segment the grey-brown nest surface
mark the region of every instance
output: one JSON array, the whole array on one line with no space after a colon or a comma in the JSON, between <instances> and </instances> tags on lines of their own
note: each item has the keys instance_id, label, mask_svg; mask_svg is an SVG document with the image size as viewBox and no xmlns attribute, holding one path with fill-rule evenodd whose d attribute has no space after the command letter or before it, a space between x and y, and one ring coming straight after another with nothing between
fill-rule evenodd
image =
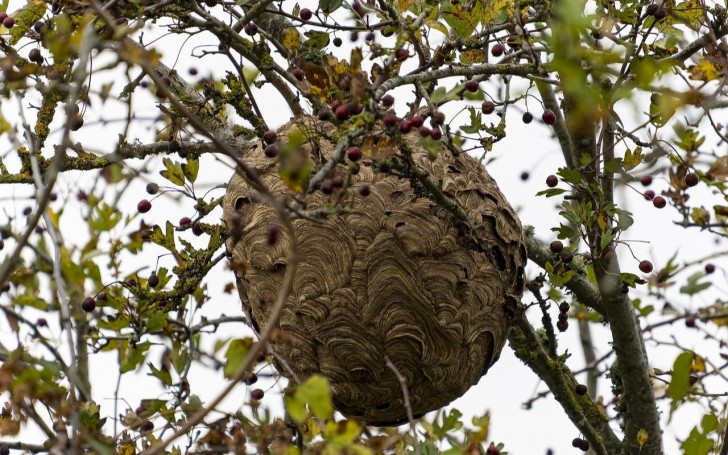
<instances>
[{"instance_id":1,"label":"grey-brown nest surface","mask_svg":"<svg viewBox=\"0 0 728 455\"><path fill-rule=\"evenodd\" d=\"M416 179L381 170L374 159L363 158L358 174L350 175L347 164L337 165L334 173L352 182L328 195L318 189L305 196L306 210L332 208L332 213L319 221L298 218L292 222L297 236L299 265L292 291L280 319L280 328L285 334L269 344L286 366L274 359L274 365L282 375L302 379L317 373L330 379L335 407L346 416L355 416L373 425L395 425L408 419L401 386L393 370L386 366L387 357L404 377L415 417L439 408L461 396L485 374L501 352L510 329L509 316L521 299L526 254L519 220L499 188L477 160L464 153L455 156L443 147L436 155L424 149L415 133L402 137L411 160L467 217L467 222L454 215L452 210L436 202ZM273 209L261 202L249 184L237 173L231 178L224 202L224 219L234 232L228 243L241 297L255 327L264 327L281 286L289 243L286 231L271 245L267 242L269 225L279 223ZM307 117L293 120L278 130L278 138L284 141L295 130L303 131L309 139L295 152L319 165L331 159L335 146L328 138L337 132L335 126ZM259 149L244 157L276 197L292 201L293 193L279 177L278 158L267 158ZM370 195L362 197L357 188L365 183L370 185ZM394 150L389 163L399 162L402 150ZM386 134L381 131L370 133L370 138Z\"/></svg>"}]
</instances>

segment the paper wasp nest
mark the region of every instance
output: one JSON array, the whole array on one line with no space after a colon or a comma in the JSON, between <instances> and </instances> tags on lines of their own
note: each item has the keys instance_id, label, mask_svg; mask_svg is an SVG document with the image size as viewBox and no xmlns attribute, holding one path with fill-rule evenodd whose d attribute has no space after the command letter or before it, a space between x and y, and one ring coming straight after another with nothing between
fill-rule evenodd
<instances>
[{"instance_id":1,"label":"paper wasp nest","mask_svg":"<svg viewBox=\"0 0 728 455\"><path fill-rule=\"evenodd\" d=\"M292 291L279 323L284 334L269 345L300 380L318 372L331 381L335 406L346 416L356 416L372 425L393 425L407 420L401 384L386 363L386 356L406 379L413 415L418 416L439 408L461 396L485 374L501 352L510 329L508 315L518 304L523 290L526 255L519 220L494 181L477 160L464 153L456 157L444 148L434 159L421 147L416 133L404 137L413 161L466 215L470 224L459 222L449 209L433 201L418 181L381 171L365 156L348 189L337 189L329 196L318 190L305 196L307 210L324 209L345 191L337 212L318 222L299 218L294 223L299 249L299 265ZM230 181L224 201L224 219L235 233L227 242L240 293L256 327L264 328L286 272L287 234L282 230L275 245L267 244L268 226L279 222L273 210L258 199L255 192L237 173ZM304 131L310 139L296 152L315 161L328 161L336 147L327 138L337 130L334 126L308 117L292 121L277 132L283 142L293 130ZM276 197L290 201L293 194L279 177L278 158L268 158L258 149L244 157ZM365 182L370 185L370 194L364 197L357 190ZM292 374L274 359L275 368L290 379ZM348 166L339 164L335 172L346 179ZM382 130L369 138L386 137ZM394 160L400 152L392 149Z\"/></svg>"}]
</instances>

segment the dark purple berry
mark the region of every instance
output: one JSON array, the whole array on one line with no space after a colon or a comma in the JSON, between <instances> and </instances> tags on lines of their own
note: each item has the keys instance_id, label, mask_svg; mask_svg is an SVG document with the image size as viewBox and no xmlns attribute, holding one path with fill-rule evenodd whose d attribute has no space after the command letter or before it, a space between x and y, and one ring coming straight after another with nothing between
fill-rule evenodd
<instances>
[{"instance_id":1,"label":"dark purple berry","mask_svg":"<svg viewBox=\"0 0 728 455\"><path fill-rule=\"evenodd\" d=\"M145 432L149 432L153 430L154 428L154 423L148 420L145 420L140 426L140 431Z\"/></svg>"},{"instance_id":2,"label":"dark purple berry","mask_svg":"<svg viewBox=\"0 0 728 455\"><path fill-rule=\"evenodd\" d=\"M570 251L566 251L562 253L561 258L562 262L565 263L570 263L573 259L573 253L570 252Z\"/></svg>"},{"instance_id":3,"label":"dark purple berry","mask_svg":"<svg viewBox=\"0 0 728 455\"><path fill-rule=\"evenodd\" d=\"M565 332L568 328L569 324L568 321L558 321L557 324L557 329L561 332Z\"/></svg>"},{"instance_id":4,"label":"dark purple berry","mask_svg":"<svg viewBox=\"0 0 728 455\"><path fill-rule=\"evenodd\" d=\"M419 128L424 124L424 118L419 115L415 115L409 118L409 122L411 123L412 127Z\"/></svg>"},{"instance_id":5,"label":"dark purple berry","mask_svg":"<svg viewBox=\"0 0 728 455\"><path fill-rule=\"evenodd\" d=\"M655 198L655 194L654 191L650 190L646 190L643 194L644 199L650 201L654 199Z\"/></svg>"},{"instance_id":6,"label":"dark purple berry","mask_svg":"<svg viewBox=\"0 0 728 455\"><path fill-rule=\"evenodd\" d=\"M309 8L302 8L299 13L299 17L303 20L305 21L309 21L312 17L313 13L312 12Z\"/></svg>"},{"instance_id":7,"label":"dark purple berry","mask_svg":"<svg viewBox=\"0 0 728 455\"><path fill-rule=\"evenodd\" d=\"M554 112L550 110L547 110L543 112L542 117L543 122L548 125L552 125L555 124L556 120L556 116Z\"/></svg>"},{"instance_id":8,"label":"dark purple berry","mask_svg":"<svg viewBox=\"0 0 728 455\"><path fill-rule=\"evenodd\" d=\"M588 390L586 385L582 384L578 384L575 388L575 393L578 395L582 396L586 394Z\"/></svg>"},{"instance_id":9,"label":"dark purple berry","mask_svg":"<svg viewBox=\"0 0 728 455\"><path fill-rule=\"evenodd\" d=\"M146 192L151 195L157 194L159 190L159 188L158 184L151 182L146 185Z\"/></svg>"},{"instance_id":10,"label":"dark purple berry","mask_svg":"<svg viewBox=\"0 0 728 455\"><path fill-rule=\"evenodd\" d=\"M399 129L402 134L406 134L410 132L412 128L412 124L407 120L403 120L399 125Z\"/></svg>"},{"instance_id":11,"label":"dark purple berry","mask_svg":"<svg viewBox=\"0 0 728 455\"><path fill-rule=\"evenodd\" d=\"M552 253L557 254L563 251L564 247L563 243L559 240L555 240L553 241L552 241L549 247Z\"/></svg>"},{"instance_id":12,"label":"dark purple berry","mask_svg":"<svg viewBox=\"0 0 728 455\"><path fill-rule=\"evenodd\" d=\"M392 95L386 94L388 95L384 95L381 99L382 104L386 107L391 107L394 103L395 99L394 98Z\"/></svg>"},{"instance_id":13,"label":"dark purple berry","mask_svg":"<svg viewBox=\"0 0 728 455\"><path fill-rule=\"evenodd\" d=\"M254 389L251 393L251 398L255 400L261 400L264 396L264 391L261 389Z\"/></svg>"},{"instance_id":14,"label":"dark purple berry","mask_svg":"<svg viewBox=\"0 0 728 455\"><path fill-rule=\"evenodd\" d=\"M547 176L546 181L547 186L552 188L557 186L558 184L558 178L557 176L552 174L552 175Z\"/></svg>"},{"instance_id":15,"label":"dark purple berry","mask_svg":"<svg viewBox=\"0 0 728 455\"><path fill-rule=\"evenodd\" d=\"M364 197L369 196L371 192L371 188L369 184L367 183L363 183L359 185L358 190L359 194Z\"/></svg>"},{"instance_id":16,"label":"dark purple berry","mask_svg":"<svg viewBox=\"0 0 728 455\"><path fill-rule=\"evenodd\" d=\"M151 288L155 288L158 286L160 281L158 275L154 272L151 273L148 279L148 283Z\"/></svg>"},{"instance_id":17,"label":"dark purple berry","mask_svg":"<svg viewBox=\"0 0 728 455\"><path fill-rule=\"evenodd\" d=\"M700 181L699 176L695 173L688 173L685 177L685 183L687 187L692 187L696 186L699 182Z\"/></svg>"},{"instance_id":18,"label":"dark purple berry","mask_svg":"<svg viewBox=\"0 0 728 455\"><path fill-rule=\"evenodd\" d=\"M666 200L661 196L655 196L652 202L655 207L659 209L664 208L666 205Z\"/></svg>"},{"instance_id":19,"label":"dark purple berry","mask_svg":"<svg viewBox=\"0 0 728 455\"><path fill-rule=\"evenodd\" d=\"M406 60L409 56L409 52L405 48L399 47L395 53L395 58L398 62L402 62Z\"/></svg>"},{"instance_id":20,"label":"dark purple berry","mask_svg":"<svg viewBox=\"0 0 728 455\"><path fill-rule=\"evenodd\" d=\"M138 204L137 207L138 212L141 213L147 213L152 207L152 205L150 201L146 199L142 199Z\"/></svg>"},{"instance_id":21,"label":"dark purple berry","mask_svg":"<svg viewBox=\"0 0 728 455\"><path fill-rule=\"evenodd\" d=\"M352 161L355 162L359 161L362 157L362 153L359 147L353 146L354 147L350 147L347 151L347 158Z\"/></svg>"},{"instance_id":22,"label":"dark purple berry","mask_svg":"<svg viewBox=\"0 0 728 455\"><path fill-rule=\"evenodd\" d=\"M706 263L708 264L705 264L704 269L707 274L711 274L714 273L716 268L714 264L710 263Z\"/></svg>"},{"instance_id":23,"label":"dark purple berry","mask_svg":"<svg viewBox=\"0 0 728 455\"><path fill-rule=\"evenodd\" d=\"M482 110L484 114L490 114L494 112L495 108L495 104L491 101L484 101L481 106Z\"/></svg>"},{"instance_id":24,"label":"dark purple berry","mask_svg":"<svg viewBox=\"0 0 728 455\"><path fill-rule=\"evenodd\" d=\"M648 260L644 260L639 263L639 269L644 273L648 273L652 272L653 268L653 264L649 261Z\"/></svg>"},{"instance_id":25,"label":"dark purple berry","mask_svg":"<svg viewBox=\"0 0 728 455\"><path fill-rule=\"evenodd\" d=\"M570 309L570 305L566 302L564 300L559 306L559 311L563 313L567 313Z\"/></svg>"},{"instance_id":26,"label":"dark purple berry","mask_svg":"<svg viewBox=\"0 0 728 455\"><path fill-rule=\"evenodd\" d=\"M333 39L333 43L335 47L340 47L343 43L342 39L340 37L336 37Z\"/></svg>"},{"instance_id":27,"label":"dark purple berry","mask_svg":"<svg viewBox=\"0 0 728 455\"><path fill-rule=\"evenodd\" d=\"M442 137L442 132L439 128L435 127L430 132L430 137L434 140L440 140Z\"/></svg>"},{"instance_id":28,"label":"dark purple berry","mask_svg":"<svg viewBox=\"0 0 728 455\"><path fill-rule=\"evenodd\" d=\"M523 123L528 124L529 124L532 122L533 118L533 114L527 111L523 114L522 119Z\"/></svg>"},{"instance_id":29,"label":"dark purple berry","mask_svg":"<svg viewBox=\"0 0 728 455\"><path fill-rule=\"evenodd\" d=\"M345 105L339 105L334 111L335 114L337 118L338 119L343 121L349 118L349 110L347 106Z\"/></svg>"},{"instance_id":30,"label":"dark purple berry","mask_svg":"<svg viewBox=\"0 0 728 455\"><path fill-rule=\"evenodd\" d=\"M87 296L82 301L81 306L84 311L88 312L92 312L96 307L96 301L93 297Z\"/></svg>"},{"instance_id":31,"label":"dark purple berry","mask_svg":"<svg viewBox=\"0 0 728 455\"><path fill-rule=\"evenodd\" d=\"M526 171L524 171L520 174L520 178L522 181L526 181L529 179L530 175L530 173Z\"/></svg>"},{"instance_id":32,"label":"dark purple berry","mask_svg":"<svg viewBox=\"0 0 728 455\"><path fill-rule=\"evenodd\" d=\"M272 144L276 142L277 140L277 134L275 131L269 130L264 133L263 138L265 143L268 144Z\"/></svg>"},{"instance_id":33,"label":"dark purple berry","mask_svg":"<svg viewBox=\"0 0 728 455\"><path fill-rule=\"evenodd\" d=\"M434 126L442 125L445 121L445 117L444 113L440 112L434 112L431 118L431 125Z\"/></svg>"},{"instance_id":34,"label":"dark purple berry","mask_svg":"<svg viewBox=\"0 0 728 455\"><path fill-rule=\"evenodd\" d=\"M479 82L475 80L470 80L466 82L465 87L467 91L472 92L477 92L479 88Z\"/></svg>"},{"instance_id":35,"label":"dark purple berry","mask_svg":"<svg viewBox=\"0 0 728 455\"><path fill-rule=\"evenodd\" d=\"M499 57L502 56L505 51L505 46L504 46L500 43L495 43L491 49L491 55L495 57Z\"/></svg>"},{"instance_id":36,"label":"dark purple berry","mask_svg":"<svg viewBox=\"0 0 728 455\"><path fill-rule=\"evenodd\" d=\"M243 382L247 385L251 385L257 382L258 378L256 374L253 372L246 372L243 378Z\"/></svg>"},{"instance_id":37,"label":"dark purple berry","mask_svg":"<svg viewBox=\"0 0 728 455\"><path fill-rule=\"evenodd\" d=\"M385 126L389 127L393 127L397 125L398 121L398 118L393 114L394 113L388 112L383 116L382 120Z\"/></svg>"},{"instance_id":38,"label":"dark purple berry","mask_svg":"<svg viewBox=\"0 0 728 455\"><path fill-rule=\"evenodd\" d=\"M3 25L7 28L12 28L15 24L15 20L12 16L8 16L2 21Z\"/></svg>"}]
</instances>

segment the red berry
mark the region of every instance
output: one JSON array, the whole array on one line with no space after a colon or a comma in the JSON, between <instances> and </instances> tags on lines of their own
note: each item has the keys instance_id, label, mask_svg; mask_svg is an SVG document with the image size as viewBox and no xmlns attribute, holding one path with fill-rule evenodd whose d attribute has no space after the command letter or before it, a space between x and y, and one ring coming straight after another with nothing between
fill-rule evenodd
<instances>
[{"instance_id":1,"label":"red berry","mask_svg":"<svg viewBox=\"0 0 728 455\"><path fill-rule=\"evenodd\" d=\"M400 62L402 62L405 60L409 57L409 53L406 48L399 47L395 53L395 59Z\"/></svg>"},{"instance_id":2,"label":"red berry","mask_svg":"<svg viewBox=\"0 0 728 455\"><path fill-rule=\"evenodd\" d=\"M434 140L440 140L442 137L442 133L440 129L438 128L433 128L430 133L430 137Z\"/></svg>"},{"instance_id":3,"label":"red berry","mask_svg":"<svg viewBox=\"0 0 728 455\"><path fill-rule=\"evenodd\" d=\"M495 108L495 104L491 101L484 101L481 106L482 110L484 114L490 114L494 112Z\"/></svg>"},{"instance_id":4,"label":"red berry","mask_svg":"<svg viewBox=\"0 0 728 455\"><path fill-rule=\"evenodd\" d=\"M371 192L371 188L369 184L367 183L363 183L359 185L358 190L359 194L364 197L369 196Z\"/></svg>"},{"instance_id":5,"label":"red berry","mask_svg":"<svg viewBox=\"0 0 728 455\"><path fill-rule=\"evenodd\" d=\"M153 430L154 429L154 425L152 421L146 420L140 426L140 431L145 432L149 432Z\"/></svg>"},{"instance_id":6,"label":"red berry","mask_svg":"<svg viewBox=\"0 0 728 455\"><path fill-rule=\"evenodd\" d=\"M708 264L705 264L704 269L707 274L711 274L714 273L716 268L714 264L710 263L706 263Z\"/></svg>"},{"instance_id":7,"label":"red berry","mask_svg":"<svg viewBox=\"0 0 728 455\"><path fill-rule=\"evenodd\" d=\"M660 209L665 207L666 205L666 200L661 196L657 196L652 200L653 204L655 207Z\"/></svg>"},{"instance_id":8,"label":"red berry","mask_svg":"<svg viewBox=\"0 0 728 455\"><path fill-rule=\"evenodd\" d=\"M86 296L82 301L81 306L84 311L89 312L93 311L96 307L96 302L94 298L89 296Z\"/></svg>"},{"instance_id":9,"label":"red berry","mask_svg":"<svg viewBox=\"0 0 728 455\"><path fill-rule=\"evenodd\" d=\"M270 144L269 146L268 144L264 150L264 154L269 158L273 158L277 156L278 152L278 146L275 144Z\"/></svg>"},{"instance_id":10,"label":"red berry","mask_svg":"<svg viewBox=\"0 0 728 455\"><path fill-rule=\"evenodd\" d=\"M355 162L359 161L362 157L363 156L361 151L359 147L353 146L354 147L350 147L347 151L347 158L352 161Z\"/></svg>"},{"instance_id":11,"label":"red berry","mask_svg":"<svg viewBox=\"0 0 728 455\"><path fill-rule=\"evenodd\" d=\"M428 127L424 126L420 126L422 127L419 127L419 133L421 137L425 137L430 136L431 132L431 131Z\"/></svg>"},{"instance_id":12,"label":"red berry","mask_svg":"<svg viewBox=\"0 0 728 455\"><path fill-rule=\"evenodd\" d=\"M470 80L466 82L465 87L467 91L472 92L477 92L479 88L479 82L475 80Z\"/></svg>"},{"instance_id":13,"label":"red berry","mask_svg":"<svg viewBox=\"0 0 728 455\"><path fill-rule=\"evenodd\" d=\"M420 128L424 123L424 119L422 116L418 115L413 115L409 120L412 126L416 128Z\"/></svg>"},{"instance_id":14,"label":"red berry","mask_svg":"<svg viewBox=\"0 0 728 455\"><path fill-rule=\"evenodd\" d=\"M563 263L570 263L573 259L573 253L570 252L570 251L566 251L561 255L561 259Z\"/></svg>"},{"instance_id":15,"label":"red berry","mask_svg":"<svg viewBox=\"0 0 728 455\"><path fill-rule=\"evenodd\" d=\"M640 180L640 181L643 186L649 186L653 181L653 180L652 176L648 175L644 175Z\"/></svg>"},{"instance_id":16,"label":"red berry","mask_svg":"<svg viewBox=\"0 0 728 455\"><path fill-rule=\"evenodd\" d=\"M520 46L520 41L518 36L514 34L512 34L507 37L506 43L507 43L509 47L516 48Z\"/></svg>"},{"instance_id":17,"label":"red berry","mask_svg":"<svg viewBox=\"0 0 728 455\"><path fill-rule=\"evenodd\" d=\"M551 242L550 247L551 252L555 253L556 254L560 253L564 248L563 242L559 240L553 240L555 241Z\"/></svg>"},{"instance_id":18,"label":"red berry","mask_svg":"<svg viewBox=\"0 0 728 455\"><path fill-rule=\"evenodd\" d=\"M431 118L431 124L434 126L442 125L444 123L445 119L445 115L441 112L434 112Z\"/></svg>"},{"instance_id":19,"label":"red berry","mask_svg":"<svg viewBox=\"0 0 728 455\"><path fill-rule=\"evenodd\" d=\"M251 385L257 382L258 378L256 374L253 372L246 372L243 378L243 382L247 385Z\"/></svg>"},{"instance_id":20,"label":"red berry","mask_svg":"<svg viewBox=\"0 0 728 455\"><path fill-rule=\"evenodd\" d=\"M252 36L253 36L258 32L258 28L256 24L252 22L250 22L244 27L244 31L247 35Z\"/></svg>"},{"instance_id":21,"label":"red berry","mask_svg":"<svg viewBox=\"0 0 728 455\"><path fill-rule=\"evenodd\" d=\"M277 134L275 131L269 130L264 133L263 138L266 144L272 144L276 142L277 140Z\"/></svg>"},{"instance_id":22,"label":"red berry","mask_svg":"<svg viewBox=\"0 0 728 455\"><path fill-rule=\"evenodd\" d=\"M489 447L486 450L486 455L499 455L500 453L500 451L492 442Z\"/></svg>"},{"instance_id":23,"label":"red berry","mask_svg":"<svg viewBox=\"0 0 728 455\"><path fill-rule=\"evenodd\" d=\"M655 194L654 191L650 190L646 190L643 194L644 198L649 201L654 199L655 198Z\"/></svg>"},{"instance_id":24,"label":"red berry","mask_svg":"<svg viewBox=\"0 0 728 455\"><path fill-rule=\"evenodd\" d=\"M152 206L151 202L146 199L142 199L138 204L137 207L139 213L144 213L148 212L151 208Z\"/></svg>"},{"instance_id":25,"label":"red berry","mask_svg":"<svg viewBox=\"0 0 728 455\"><path fill-rule=\"evenodd\" d=\"M649 261L648 260L644 260L639 263L639 269L644 273L648 273L652 272L653 268L653 264Z\"/></svg>"},{"instance_id":26,"label":"red berry","mask_svg":"<svg viewBox=\"0 0 728 455\"><path fill-rule=\"evenodd\" d=\"M264 396L264 391L261 389L254 389L251 393L251 398L253 398L255 400L261 400Z\"/></svg>"},{"instance_id":27,"label":"red berry","mask_svg":"<svg viewBox=\"0 0 728 455\"><path fill-rule=\"evenodd\" d=\"M309 21L312 17L313 14L311 10L307 8L302 8L299 13L299 17L303 20L305 21Z\"/></svg>"},{"instance_id":28,"label":"red berry","mask_svg":"<svg viewBox=\"0 0 728 455\"><path fill-rule=\"evenodd\" d=\"M5 12L0 12L0 23L4 21L8 16L9 15Z\"/></svg>"},{"instance_id":29,"label":"red berry","mask_svg":"<svg viewBox=\"0 0 728 455\"><path fill-rule=\"evenodd\" d=\"M7 28L12 28L15 24L15 19L11 16L9 16L5 18L2 23Z\"/></svg>"},{"instance_id":30,"label":"red berry","mask_svg":"<svg viewBox=\"0 0 728 455\"><path fill-rule=\"evenodd\" d=\"M412 124L407 120L403 120L399 125L399 129L401 133L406 134L410 132L412 127Z\"/></svg>"},{"instance_id":31,"label":"red berry","mask_svg":"<svg viewBox=\"0 0 728 455\"><path fill-rule=\"evenodd\" d=\"M546 178L546 182L547 186L552 188L557 186L558 184L558 177L555 175L550 175Z\"/></svg>"},{"instance_id":32,"label":"red berry","mask_svg":"<svg viewBox=\"0 0 728 455\"><path fill-rule=\"evenodd\" d=\"M548 125L552 125L555 124L556 120L556 116L554 112L550 110L547 110L543 112L542 117L543 122Z\"/></svg>"},{"instance_id":33,"label":"red berry","mask_svg":"<svg viewBox=\"0 0 728 455\"><path fill-rule=\"evenodd\" d=\"M179 225L182 226L186 226L190 224L191 224L191 219L188 217L182 217L179 221Z\"/></svg>"},{"instance_id":34,"label":"red berry","mask_svg":"<svg viewBox=\"0 0 728 455\"><path fill-rule=\"evenodd\" d=\"M342 121L348 119L349 115L349 110L347 106L345 105L340 105L334 110L335 116L336 114L337 119L342 120Z\"/></svg>"},{"instance_id":35,"label":"red berry","mask_svg":"<svg viewBox=\"0 0 728 455\"><path fill-rule=\"evenodd\" d=\"M491 54L495 57L500 57L505 51L505 46L504 46L500 43L495 43L491 49Z\"/></svg>"},{"instance_id":36,"label":"red berry","mask_svg":"<svg viewBox=\"0 0 728 455\"><path fill-rule=\"evenodd\" d=\"M387 112L383 117L382 121L383 121L384 125L388 127L392 127L396 126L398 121L397 116L390 112Z\"/></svg>"},{"instance_id":37,"label":"red berry","mask_svg":"<svg viewBox=\"0 0 728 455\"><path fill-rule=\"evenodd\" d=\"M394 103L395 99L394 98L392 95L386 94L388 95L384 95L381 99L382 104L386 107L391 107Z\"/></svg>"},{"instance_id":38,"label":"red berry","mask_svg":"<svg viewBox=\"0 0 728 455\"><path fill-rule=\"evenodd\" d=\"M694 173L688 173L685 177L685 183L687 187L692 187L696 186L699 182L700 180L698 175Z\"/></svg>"},{"instance_id":39,"label":"red berry","mask_svg":"<svg viewBox=\"0 0 728 455\"><path fill-rule=\"evenodd\" d=\"M565 332L568 328L569 324L568 321L558 321L557 324L557 329L561 332Z\"/></svg>"},{"instance_id":40,"label":"red berry","mask_svg":"<svg viewBox=\"0 0 728 455\"><path fill-rule=\"evenodd\" d=\"M293 76L299 81L302 81L304 78L304 71L299 68L294 68L292 72Z\"/></svg>"}]
</instances>

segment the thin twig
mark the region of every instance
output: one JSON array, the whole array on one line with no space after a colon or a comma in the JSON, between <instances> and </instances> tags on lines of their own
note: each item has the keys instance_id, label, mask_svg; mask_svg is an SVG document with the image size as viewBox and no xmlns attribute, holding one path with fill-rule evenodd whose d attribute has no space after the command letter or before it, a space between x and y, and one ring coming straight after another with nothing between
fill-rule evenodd
<instances>
[{"instance_id":1,"label":"thin twig","mask_svg":"<svg viewBox=\"0 0 728 455\"><path fill-rule=\"evenodd\" d=\"M411 407L406 378L402 375L396 367L387 356L385 356L386 366L392 370L400 384L403 396L405 409L406 409L408 419L413 436L413 442L416 455L420 454L419 445L416 430L414 419Z\"/></svg>"}]
</instances>

